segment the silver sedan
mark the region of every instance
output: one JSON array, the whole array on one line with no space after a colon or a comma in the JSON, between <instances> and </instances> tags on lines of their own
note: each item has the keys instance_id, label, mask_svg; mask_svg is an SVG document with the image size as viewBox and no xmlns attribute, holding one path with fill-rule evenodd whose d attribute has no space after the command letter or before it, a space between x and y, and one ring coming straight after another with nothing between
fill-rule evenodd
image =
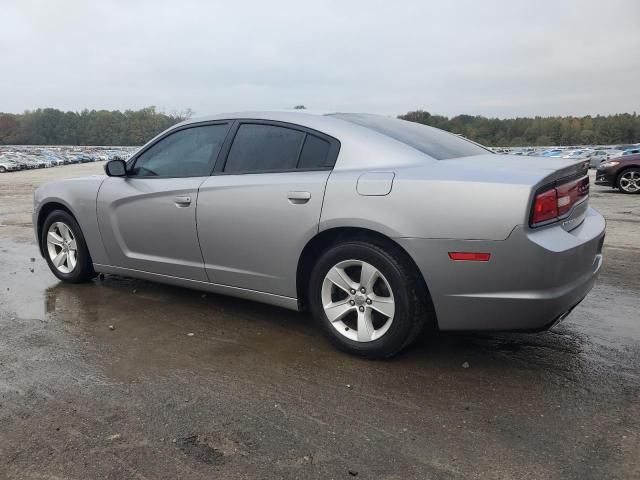
<instances>
[{"instance_id":1,"label":"silver sedan","mask_svg":"<svg viewBox=\"0 0 640 480\"><path fill-rule=\"evenodd\" d=\"M116 159L105 164L106 175L61 181L41 186L35 193L34 224L41 252L56 277L67 282L85 282L98 272L136 277L264 302L291 309L309 309L327 335L340 349L368 357L390 357L405 348L426 328L445 330L544 330L564 318L590 291L601 264L605 223L603 217L588 206L589 185L586 162L568 159L497 155L461 137L423 125L375 115L265 112L218 115L180 123L154 138L126 162Z\"/></svg>"}]
</instances>

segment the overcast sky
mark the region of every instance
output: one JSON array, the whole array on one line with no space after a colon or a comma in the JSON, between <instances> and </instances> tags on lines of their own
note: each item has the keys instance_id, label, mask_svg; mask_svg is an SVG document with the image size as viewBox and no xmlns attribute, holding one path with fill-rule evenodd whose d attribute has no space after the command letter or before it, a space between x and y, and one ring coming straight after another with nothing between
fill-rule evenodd
<instances>
[{"instance_id":1,"label":"overcast sky","mask_svg":"<svg viewBox=\"0 0 640 480\"><path fill-rule=\"evenodd\" d=\"M18 112L43 106L67 110L140 108L151 104L169 112L192 108L199 115L224 111L280 109L302 104L317 110L354 111L395 114L417 109L449 115L464 113L503 117L560 114L582 115L640 111L640 0L595 0L413 1L409 0L359 1L187 1L58 1L0 0L0 111Z\"/></svg>"}]
</instances>

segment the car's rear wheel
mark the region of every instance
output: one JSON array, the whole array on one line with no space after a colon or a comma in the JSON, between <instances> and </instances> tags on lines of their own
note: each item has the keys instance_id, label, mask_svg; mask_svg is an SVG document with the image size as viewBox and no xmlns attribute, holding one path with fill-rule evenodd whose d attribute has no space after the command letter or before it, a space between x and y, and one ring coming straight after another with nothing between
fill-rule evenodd
<instances>
[{"instance_id":1,"label":"car's rear wheel","mask_svg":"<svg viewBox=\"0 0 640 480\"><path fill-rule=\"evenodd\" d=\"M45 258L53 274L61 280L72 283L80 283L88 281L96 276L84 236L77 222L68 212L61 210L55 210L49 214L45 220L41 233L41 243Z\"/></svg>"},{"instance_id":2,"label":"car's rear wheel","mask_svg":"<svg viewBox=\"0 0 640 480\"><path fill-rule=\"evenodd\" d=\"M5 173L7 170L7 168L3 166L0 166L0 173Z\"/></svg>"},{"instance_id":3,"label":"car's rear wheel","mask_svg":"<svg viewBox=\"0 0 640 480\"><path fill-rule=\"evenodd\" d=\"M624 193L629 194L636 194L640 193L640 168L631 168L623 171L619 174L617 181L617 185L620 190Z\"/></svg>"},{"instance_id":4,"label":"car's rear wheel","mask_svg":"<svg viewBox=\"0 0 640 480\"><path fill-rule=\"evenodd\" d=\"M333 246L322 255L312 271L309 286L309 302L313 314L329 337L337 347L350 353L373 358L388 358L398 353L412 342L424 327L428 314L427 293L414 267L397 247L380 245L367 241L353 240Z\"/></svg>"}]
</instances>

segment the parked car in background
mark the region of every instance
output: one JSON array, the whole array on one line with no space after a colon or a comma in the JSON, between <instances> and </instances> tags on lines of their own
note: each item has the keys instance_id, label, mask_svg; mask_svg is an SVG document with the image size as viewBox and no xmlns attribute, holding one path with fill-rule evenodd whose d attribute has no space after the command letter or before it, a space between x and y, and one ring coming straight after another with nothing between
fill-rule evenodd
<instances>
[{"instance_id":1,"label":"parked car in background","mask_svg":"<svg viewBox=\"0 0 640 480\"><path fill-rule=\"evenodd\" d=\"M0 173L4 173L9 172L21 170L20 165L15 162L14 161L4 157L0 157Z\"/></svg>"},{"instance_id":2,"label":"parked car in background","mask_svg":"<svg viewBox=\"0 0 640 480\"><path fill-rule=\"evenodd\" d=\"M636 194L640 193L640 153L615 157L600 164L597 169L595 183L599 185L609 186L613 188L617 188L624 193L629 194Z\"/></svg>"},{"instance_id":3,"label":"parked car in background","mask_svg":"<svg viewBox=\"0 0 640 480\"><path fill-rule=\"evenodd\" d=\"M82 153L76 152L70 152L67 154L68 162L71 164L77 164L82 163L81 158Z\"/></svg>"},{"instance_id":4,"label":"parked car in background","mask_svg":"<svg viewBox=\"0 0 640 480\"><path fill-rule=\"evenodd\" d=\"M19 152L15 152L12 156L16 162L24 166L25 169L33 169L38 168L38 162L29 156Z\"/></svg>"},{"instance_id":5,"label":"parked car in background","mask_svg":"<svg viewBox=\"0 0 640 480\"><path fill-rule=\"evenodd\" d=\"M32 155L31 153L30 158L37 163L37 168L48 168L52 166L53 166L50 160L43 154L39 152L33 154Z\"/></svg>"},{"instance_id":6,"label":"parked car in background","mask_svg":"<svg viewBox=\"0 0 640 480\"><path fill-rule=\"evenodd\" d=\"M78 163L84 163L96 161L106 161L113 158L119 158L126 159L138 147L92 147L48 146L44 147L40 146L3 146L0 147L0 156L6 161L10 161L17 165L19 169L23 169L46 168Z\"/></svg>"},{"instance_id":7,"label":"parked car in background","mask_svg":"<svg viewBox=\"0 0 640 480\"><path fill-rule=\"evenodd\" d=\"M44 152L43 154L47 160L50 164L50 166L57 166L64 165L64 159L60 156L54 153L48 152Z\"/></svg>"},{"instance_id":8,"label":"parked car in background","mask_svg":"<svg viewBox=\"0 0 640 480\"><path fill-rule=\"evenodd\" d=\"M590 152L589 160L589 164L590 168L597 168L600 163L609 159L610 155L610 152L606 150L594 150Z\"/></svg>"},{"instance_id":9,"label":"parked car in background","mask_svg":"<svg viewBox=\"0 0 640 480\"><path fill-rule=\"evenodd\" d=\"M572 150L567 152L563 152L562 158L565 158L581 160L587 159L589 158L591 153L589 150L584 149L581 149L577 150Z\"/></svg>"},{"instance_id":10,"label":"parked car in background","mask_svg":"<svg viewBox=\"0 0 640 480\"><path fill-rule=\"evenodd\" d=\"M101 272L141 278L251 299L296 310L309 308L326 334L339 348L355 354L376 358L392 356L408 346L427 325L445 330L542 330L562 320L590 291L601 266L605 221L589 204L589 178L585 161L494 154L480 145L432 127L377 115L262 112L220 115L183 122L158 135L126 162L114 159L104 165L107 174L48 183L35 191L33 224L41 252L54 275L65 282L84 282Z\"/></svg>"},{"instance_id":11,"label":"parked car in background","mask_svg":"<svg viewBox=\"0 0 640 480\"><path fill-rule=\"evenodd\" d=\"M20 170L24 170L26 169L33 168L33 166L28 164L27 163L23 157L14 153L15 154L8 155L4 158L11 161L17 164Z\"/></svg>"},{"instance_id":12,"label":"parked car in background","mask_svg":"<svg viewBox=\"0 0 640 480\"><path fill-rule=\"evenodd\" d=\"M93 157L91 155L84 153L80 153L76 155L77 164L78 163L88 163L94 161Z\"/></svg>"},{"instance_id":13,"label":"parked car in background","mask_svg":"<svg viewBox=\"0 0 640 480\"><path fill-rule=\"evenodd\" d=\"M628 148L623 151L621 155L624 156L631 155L635 155L640 153L640 147L635 146L635 147Z\"/></svg>"},{"instance_id":14,"label":"parked car in background","mask_svg":"<svg viewBox=\"0 0 640 480\"><path fill-rule=\"evenodd\" d=\"M550 149L552 150L547 150L541 153L540 156L544 157L548 157L559 158L563 156L564 152L564 150L560 149Z\"/></svg>"},{"instance_id":15,"label":"parked car in background","mask_svg":"<svg viewBox=\"0 0 640 480\"><path fill-rule=\"evenodd\" d=\"M508 152L508 153L512 155L522 155L525 153L520 149L513 149Z\"/></svg>"}]
</instances>

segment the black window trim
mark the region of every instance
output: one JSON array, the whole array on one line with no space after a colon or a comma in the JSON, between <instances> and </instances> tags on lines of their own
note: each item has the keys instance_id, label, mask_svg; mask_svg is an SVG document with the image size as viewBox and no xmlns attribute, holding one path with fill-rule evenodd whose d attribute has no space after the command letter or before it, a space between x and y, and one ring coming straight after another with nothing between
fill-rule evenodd
<instances>
[{"instance_id":1,"label":"black window trim","mask_svg":"<svg viewBox=\"0 0 640 480\"><path fill-rule=\"evenodd\" d=\"M136 154L126 161L126 166L127 178L136 179L160 179L183 178L197 178L210 176L214 170L226 146L235 123L233 120L227 119L225 120L220 120L196 122L183 125L171 129L167 131L144 148L135 153ZM200 176L177 177L175 176L143 176L129 175L139 158L142 155L167 137L175 133L192 128L202 127L211 125L227 125L227 131L221 147L218 152L216 159L211 158L210 161L213 165L212 169L207 174Z\"/></svg>"},{"instance_id":2,"label":"black window trim","mask_svg":"<svg viewBox=\"0 0 640 480\"><path fill-rule=\"evenodd\" d=\"M239 118L234 121L229 134L222 147L214 168L212 175L239 175L273 173L284 173L318 171L331 171L335 166L341 145L339 140L322 132L300 125L287 122L265 119ZM231 147L239 129L242 124L253 124L275 126L300 131L306 134L299 149L296 167L291 169L257 170L238 172L224 172ZM297 168L300 162L302 150L306 141L307 135L313 135L328 142L330 146L327 158L330 165L323 167Z\"/></svg>"}]
</instances>

